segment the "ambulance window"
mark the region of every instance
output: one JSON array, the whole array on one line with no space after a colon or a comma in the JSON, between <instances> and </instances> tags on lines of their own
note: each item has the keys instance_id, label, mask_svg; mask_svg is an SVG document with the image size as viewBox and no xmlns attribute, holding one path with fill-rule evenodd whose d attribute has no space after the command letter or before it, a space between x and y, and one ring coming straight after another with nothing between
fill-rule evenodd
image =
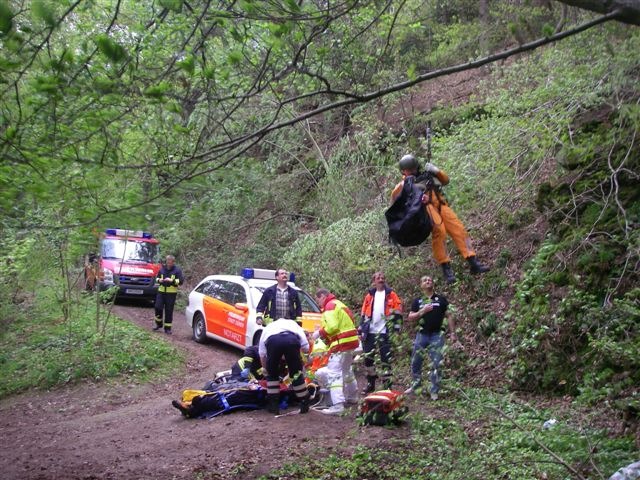
<instances>
[{"instance_id":1,"label":"ambulance window","mask_svg":"<svg viewBox=\"0 0 640 480\"><path fill-rule=\"evenodd\" d=\"M205 282L204 282L197 286L195 289L196 292L206 294L206 291L209 286L210 286L211 282L209 281Z\"/></svg>"},{"instance_id":2,"label":"ambulance window","mask_svg":"<svg viewBox=\"0 0 640 480\"><path fill-rule=\"evenodd\" d=\"M305 292L299 289L298 292L300 299L302 310L304 312L314 312L319 313L320 309L314 300Z\"/></svg>"},{"instance_id":3,"label":"ambulance window","mask_svg":"<svg viewBox=\"0 0 640 480\"><path fill-rule=\"evenodd\" d=\"M234 288L236 284L226 281L219 281L219 288L217 292L217 298L226 303L232 305L236 303L235 298L236 294Z\"/></svg>"},{"instance_id":4,"label":"ambulance window","mask_svg":"<svg viewBox=\"0 0 640 480\"><path fill-rule=\"evenodd\" d=\"M247 298L245 290L243 286L239 284L233 283L228 284L228 290L230 295L233 301L228 303L234 304L237 303L247 303Z\"/></svg>"},{"instance_id":5,"label":"ambulance window","mask_svg":"<svg viewBox=\"0 0 640 480\"><path fill-rule=\"evenodd\" d=\"M209 281L205 282L199 286L196 290L203 294L213 298L218 298L218 292L219 288L218 284L214 279Z\"/></svg>"}]
</instances>

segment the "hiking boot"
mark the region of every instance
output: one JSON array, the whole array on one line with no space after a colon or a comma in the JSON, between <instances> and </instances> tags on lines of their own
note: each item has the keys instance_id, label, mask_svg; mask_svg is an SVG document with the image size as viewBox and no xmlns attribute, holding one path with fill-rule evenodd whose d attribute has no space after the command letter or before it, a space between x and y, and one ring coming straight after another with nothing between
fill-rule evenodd
<instances>
[{"instance_id":1,"label":"hiking boot","mask_svg":"<svg viewBox=\"0 0 640 480\"><path fill-rule=\"evenodd\" d=\"M419 394L421 390L421 381L417 380L412 383L412 384L409 388L404 391L404 394L407 395L415 394Z\"/></svg>"},{"instance_id":2,"label":"hiking boot","mask_svg":"<svg viewBox=\"0 0 640 480\"><path fill-rule=\"evenodd\" d=\"M456 279L452 269L449 262L445 263L441 264L441 266L445 280L446 284L452 284L456 282Z\"/></svg>"},{"instance_id":3,"label":"hiking boot","mask_svg":"<svg viewBox=\"0 0 640 480\"><path fill-rule=\"evenodd\" d=\"M470 266L470 271L475 274L485 273L486 272L490 270L490 268L478 262L477 258L474 256L472 256L467 258L467 260Z\"/></svg>"},{"instance_id":4,"label":"hiking boot","mask_svg":"<svg viewBox=\"0 0 640 480\"><path fill-rule=\"evenodd\" d=\"M308 398L304 398L300 403L300 407L299 412L301 414L305 414L309 412L309 403L310 403Z\"/></svg>"},{"instance_id":5,"label":"hiking boot","mask_svg":"<svg viewBox=\"0 0 640 480\"><path fill-rule=\"evenodd\" d=\"M340 403L338 404L332 405L332 406L326 409L322 410L320 410L321 413L329 415L339 415L343 413L345 411L344 404Z\"/></svg>"},{"instance_id":6,"label":"hiking boot","mask_svg":"<svg viewBox=\"0 0 640 480\"><path fill-rule=\"evenodd\" d=\"M159 330L163 328L163 325L161 324L155 324L152 330L155 331Z\"/></svg>"},{"instance_id":7,"label":"hiking boot","mask_svg":"<svg viewBox=\"0 0 640 480\"><path fill-rule=\"evenodd\" d=\"M172 400L172 406L179 410L183 416L189 417L189 408L184 402L176 400Z\"/></svg>"},{"instance_id":8,"label":"hiking boot","mask_svg":"<svg viewBox=\"0 0 640 480\"><path fill-rule=\"evenodd\" d=\"M166 329L165 328L164 333L168 335L172 335L172 330L168 329Z\"/></svg>"},{"instance_id":9,"label":"hiking boot","mask_svg":"<svg viewBox=\"0 0 640 480\"><path fill-rule=\"evenodd\" d=\"M269 395L267 398L267 411L275 415L279 415L280 414L279 405L279 396L277 395L272 395L274 396Z\"/></svg>"},{"instance_id":10,"label":"hiking boot","mask_svg":"<svg viewBox=\"0 0 640 480\"><path fill-rule=\"evenodd\" d=\"M367 384L360 394L365 395L366 395L375 391L375 387L376 379L378 377L372 376L367 376Z\"/></svg>"}]
</instances>

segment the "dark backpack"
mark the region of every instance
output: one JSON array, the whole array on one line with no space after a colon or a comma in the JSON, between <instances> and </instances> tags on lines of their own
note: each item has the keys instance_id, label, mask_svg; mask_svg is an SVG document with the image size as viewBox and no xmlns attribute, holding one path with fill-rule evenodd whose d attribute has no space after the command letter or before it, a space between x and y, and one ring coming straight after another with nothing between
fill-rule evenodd
<instances>
[{"instance_id":1,"label":"dark backpack","mask_svg":"<svg viewBox=\"0 0 640 480\"><path fill-rule=\"evenodd\" d=\"M399 196L390 207L386 210L385 215L388 224L389 232L389 237L392 242L405 247L418 245L422 243L429 237L432 227L431 221L422 202L422 198L424 191L416 185L414 176L409 176L405 178L403 188Z\"/></svg>"}]
</instances>

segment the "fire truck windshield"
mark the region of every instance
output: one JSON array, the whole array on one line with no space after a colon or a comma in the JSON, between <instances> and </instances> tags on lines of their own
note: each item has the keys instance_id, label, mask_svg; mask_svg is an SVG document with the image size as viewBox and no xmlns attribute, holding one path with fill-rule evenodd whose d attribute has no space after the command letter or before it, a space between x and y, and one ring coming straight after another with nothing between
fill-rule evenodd
<instances>
[{"instance_id":1,"label":"fire truck windshield","mask_svg":"<svg viewBox=\"0 0 640 480\"><path fill-rule=\"evenodd\" d=\"M155 244L144 242L130 240L114 239L103 239L101 247L101 256L106 259L117 259L123 261L135 261L147 263L156 263L158 259L158 246Z\"/></svg>"}]
</instances>

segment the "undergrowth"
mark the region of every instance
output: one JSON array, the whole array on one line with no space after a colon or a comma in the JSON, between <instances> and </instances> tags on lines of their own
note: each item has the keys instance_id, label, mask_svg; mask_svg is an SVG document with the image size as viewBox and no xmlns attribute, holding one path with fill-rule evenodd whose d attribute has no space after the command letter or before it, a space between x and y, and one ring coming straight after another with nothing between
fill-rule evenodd
<instances>
[{"instance_id":1,"label":"undergrowth","mask_svg":"<svg viewBox=\"0 0 640 480\"><path fill-rule=\"evenodd\" d=\"M79 298L75 304L75 314L65 322L59 313L52 295L42 292L28 305L0 304L5 326L0 334L0 398L29 389L44 389L87 380L98 381L119 377L145 381L173 373L183 361L178 350L129 322L123 321L111 315L107 320L106 311L102 311L106 325L103 333L96 330L95 301L90 297Z\"/></svg>"},{"instance_id":2,"label":"undergrowth","mask_svg":"<svg viewBox=\"0 0 640 480\"><path fill-rule=\"evenodd\" d=\"M315 451L264 476L261 480L328 479L388 479L399 480L420 478L446 480L499 478L522 479L548 479L583 478L608 475L637 459L633 439L629 437L611 438L606 430L594 425L591 421L598 415L580 411L533 407L526 402L511 396L505 396L485 390L467 389L452 386L448 392L449 398L438 401L437 405L420 398L410 406L412 412L404 425L397 428L399 434L376 445L350 447L346 441L332 452ZM385 428L368 426L359 428Z\"/></svg>"}]
</instances>

